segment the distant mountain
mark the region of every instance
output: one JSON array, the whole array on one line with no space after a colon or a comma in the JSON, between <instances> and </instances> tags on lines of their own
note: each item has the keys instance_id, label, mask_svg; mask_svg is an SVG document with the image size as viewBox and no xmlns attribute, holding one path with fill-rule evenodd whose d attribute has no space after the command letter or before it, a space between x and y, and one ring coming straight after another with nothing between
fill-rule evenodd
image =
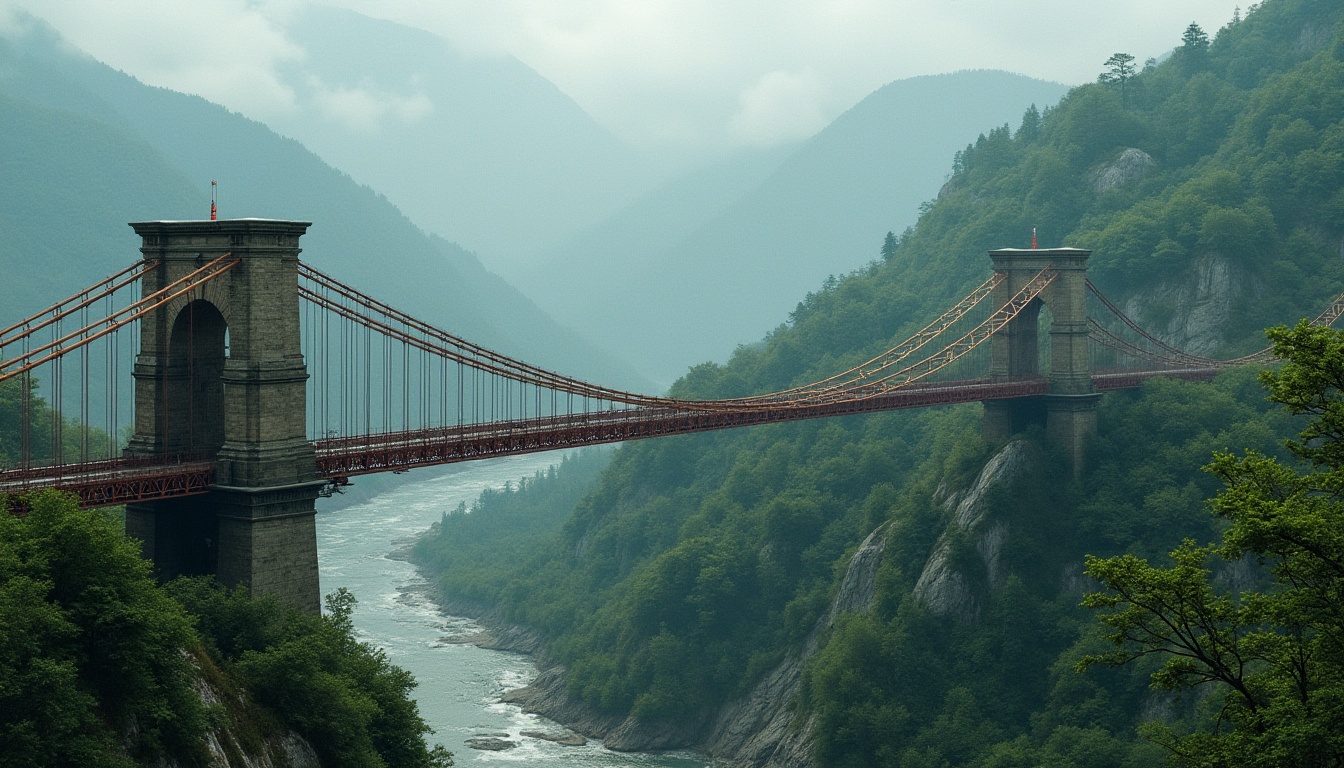
<instances>
[{"instance_id":1,"label":"distant mountain","mask_svg":"<svg viewBox=\"0 0 1344 768\"><path fill-rule=\"evenodd\" d=\"M0 40L0 228L0 306L14 318L90 283L138 257L138 242L125 224L136 219L203 218L208 210L210 178L221 180L221 216L308 220L314 224L304 240L305 258L316 267L453 332L537 364L623 386L642 387L644 382L627 366L581 342L459 246L419 230L385 198L328 165L294 140L282 138L266 127L199 98L145 85L71 50L50 28L34 20L22 32Z\"/></svg>"},{"instance_id":2,"label":"distant mountain","mask_svg":"<svg viewBox=\"0 0 1344 768\"><path fill-rule=\"evenodd\" d=\"M758 339L830 275L851 271L878 257L885 234L915 223L921 203L934 197L951 171L954 153L993 127L1017 121L1032 103L1042 110L1065 94L1066 86L997 71L971 71L895 81L876 91L800 147L767 176L754 177L763 167L759 162L700 174L659 192L557 250L532 276L519 276L518 284L558 319L606 348L629 358L646 375L669 382L694 363L724 359L737 345Z\"/></svg>"},{"instance_id":3,"label":"distant mountain","mask_svg":"<svg viewBox=\"0 0 1344 768\"><path fill-rule=\"evenodd\" d=\"M280 69L279 76L296 96L293 111L264 118L277 131L296 138L328 162L383 193L416 223L478 252L494 268L509 268L510 274L542 248L562 240L614 212L649 183L635 152L597 123L557 87L512 56L465 56L447 41L429 33L339 9L308 5L287 20L287 36L305 52L303 58Z\"/></svg>"}]
</instances>

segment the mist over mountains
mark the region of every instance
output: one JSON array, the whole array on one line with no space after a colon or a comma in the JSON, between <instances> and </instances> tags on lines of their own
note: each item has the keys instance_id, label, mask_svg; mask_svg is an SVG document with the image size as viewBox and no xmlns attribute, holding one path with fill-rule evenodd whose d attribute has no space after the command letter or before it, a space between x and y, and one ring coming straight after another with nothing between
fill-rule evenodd
<instances>
[{"instance_id":1,"label":"mist over mountains","mask_svg":"<svg viewBox=\"0 0 1344 768\"><path fill-rule=\"evenodd\" d=\"M302 59L285 64L277 74L294 92L294 108L264 118L278 132L296 138L326 161L382 193L418 225L489 258L492 269L514 273L540 251L615 212L633 194L651 186L650 172L636 152L601 126L553 84L512 56L463 55L448 41L433 34L340 9L308 5L287 19L286 35L305 52Z\"/></svg>"},{"instance_id":2,"label":"mist over mountains","mask_svg":"<svg viewBox=\"0 0 1344 768\"><path fill-rule=\"evenodd\" d=\"M342 10L304 5L287 18L288 33L304 55L281 65L278 76L294 93L294 108L260 123L196 97L147 86L77 52L37 19L0 41L0 98L6 99L6 178L0 260L9 274L0 299L18 310L75 290L134 257L135 244L122 227L128 220L202 217L210 178L220 178L221 215L312 220L305 257L318 267L467 338L558 370L637 390L660 387L701 361L725 359L737 345L758 340L831 275L844 274L876 258L885 233L905 229L945 180L955 152L995 125L1016 122L1031 103L1045 109L1065 92L1064 86L1000 72L972 71L898 81L877 90L807 142L738 150L723 160L659 184L655 167L597 123L554 85L514 58L466 55L438 36ZM80 222L54 225L77 210ZM58 269L31 269L35 259Z\"/></svg>"},{"instance_id":3,"label":"mist over mountains","mask_svg":"<svg viewBox=\"0 0 1344 768\"><path fill-rule=\"evenodd\" d=\"M267 127L197 97L148 86L74 51L43 23L30 19L21 31L0 38L0 117L4 138L0 150L0 305L15 319L98 280L138 257L138 241L126 226L127 221L204 218L208 212L210 179L221 180L221 216L307 220L314 223L304 241L305 259L315 266L419 317L508 354L572 374L648 388L631 369L564 330L462 247L421 230L380 194L329 165L294 140L281 137Z\"/></svg>"},{"instance_id":4,"label":"mist over mountains","mask_svg":"<svg viewBox=\"0 0 1344 768\"><path fill-rule=\"evenodd\" d=\"M885 234L914 224L921 203L934 197L951 171L953 155L985 131L1006 123L1016 125L1030 104L1044 110L1066 92L1066 86L997 71L968 71L896 81L878 89L788 156L752 156L689 177L632 206L624 213L560 246L532 273L518 278L520 286L555 316L601 346L626 356L646 375L667 383L698 362L725 359L737 345L753 342L784 320L797 303L831 276L850 272L878 257ZM707 200L721 201L722 208L702 205Z\"/></svg>"}]
</instances>

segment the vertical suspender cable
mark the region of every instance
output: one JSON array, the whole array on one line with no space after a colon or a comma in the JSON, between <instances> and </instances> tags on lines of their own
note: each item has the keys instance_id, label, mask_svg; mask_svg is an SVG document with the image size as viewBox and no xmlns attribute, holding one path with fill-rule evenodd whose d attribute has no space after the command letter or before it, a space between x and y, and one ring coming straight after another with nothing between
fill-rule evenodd
<instances>
[{"instance_id":1,"label":"vertical suspender cable","mask_svg":"<svg viewBox=\"0 0 1344 768\"><path fill-rule=\"evenodd\" d=\"M188 294L186 298L187 302L184 310L187 314L188 323L186 388L187 392L187 453L194 453L196 448L194 441L194 430L196 418L194 399L196 387L195 354L195 341L194 318L196 306L193 294Z\"/></svg>"},{"instance_id":2,"label":"vertical suspender cable","mask_svg":"<svg viewBox=\"0 0 1344 768\"><path fill-rule=\"evenodd\" d=\"M372 434L371 425L371 396L370 392L372 381L372 352L371 329L365 327L365 363L363 367L365 374L364 399L365 419L365 428L364 432L366 436Z\"/></svg>"},{"instance_id":3,"label":"vertical suspender cable","mask_svg":"<svg viewBox=\"0 0 1344 768\"><path fill-rule=\"evenodd\" d=\"M53 372L51 378L49 405L51 414L51 452L50 457L52 465L59 465L64 463L62 409L63 411L63 366L64 356L53 359ZM63 321L59 321L56 325L56 338L64 338Z\"/></svg>"},{"instance_id":4,"label":"vertical suspender cable","mask_svg":"<svg viewBox=\"0 0 1344 768\"><path fill-rule=\"evenodd\" d=\"M89 398L90 386L89 378L90 358L90 347L86 345L81 348L81 374L79 378L79 384L81 405L80 442L80 461L86 463L89 459L89 446L90 414ZM87 327L87 307L83 307L80 314L81 327Z\"/></svg>"}]
</instances>

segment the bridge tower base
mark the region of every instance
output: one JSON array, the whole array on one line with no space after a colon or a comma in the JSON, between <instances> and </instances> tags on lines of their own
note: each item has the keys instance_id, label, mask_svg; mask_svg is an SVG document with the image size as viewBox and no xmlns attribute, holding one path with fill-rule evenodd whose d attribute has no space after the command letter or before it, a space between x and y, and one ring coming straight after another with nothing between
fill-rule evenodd
<instances>
[{"instance_id":1,"label":"bridge tower base","mask_svg":"<svg viewBox=\"0 0 1344 768\"><path fill-rule=\"evenodd\" d=\"M1063 448L1068 456L1075 479L1080 477L1085 463L1087 447L1097 431L1097 408L1101 397L1100 393L1077 395L1046 395L1046 436L1051 442Z\"/></svg>"},{"instance_id":2,"label":"bridge tower base","mask_svg":"<svg viewBox=\"0 0 1344 768\"><path fill-rule=\"evenodd\" d=\"M142 255L159 265L142 279L142 291L148 295L225 254L239 262L221 276L171 301L140 324L140 351L135 364L136 429L126 452L129 457L207 457L215 460L215 485L202 496L127 505L127 532L141 540L145 556L153 560L160 578L212 573L228 586L242 585L252 594L274 594L286 603L315 614L320 608L314 503L324 482L318 476L313 448L306 435L306 369L301 346L297 267L300 238L308 223L255 219L214 221L162 221L131 224L143 240Z\"/></svg>"}]
</instances>

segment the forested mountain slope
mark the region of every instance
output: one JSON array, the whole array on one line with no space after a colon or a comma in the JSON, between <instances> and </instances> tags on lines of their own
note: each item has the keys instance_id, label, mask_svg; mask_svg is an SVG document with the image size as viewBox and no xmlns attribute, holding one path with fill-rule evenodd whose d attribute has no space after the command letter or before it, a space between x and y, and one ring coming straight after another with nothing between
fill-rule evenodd
<instances>
[{"instance_id":1,"label":"forested mountain slope","mask_svg":"<svg viewBox=\"0 0 1344 768\"><path fill-rule=\"evenodd\" d=\"M1292 425L1267 405L1251 371L1240 371L1209 385L1155 382L1137 393L1106 396L1089 461L1077 481L1038 433L1004 447L978 437L976 407L842 419L637 443L621 448L597 485L547 543L523 559L441 573L443 594L494 604L499 618L543 631L549 659L565 668L563 695L606 718L609 743L629 747L689 745L718 750L717 716L814 639L817 646L785 708L811 759L821 765L1151 765L1163 756L1134 734L1137 723L1158 717L1191 728L1207 721L1198 703L1150 693L1146 667L1076 675L1073 663L1101 643L1094 619L1079 608L1082 556L1130 551L1159 557L1186 536L1207 540L1214 532L1201 503L1218 485L1199 470L1217 449L1273 451ZM1092 278L1173 340L1228 355L1264 346L1262 327L1313 315L1344 286L1344 8L1332 0L1268 0L1209 40L1193 28L1172 57L1127 79L1075 88L1056 108L990 131L955 157L953 177L915 226L891 243L885 259L819 288L759 345L740 349L726 365L700 365L674 387L676 395L725 398L817 379L872 356L926 321L989 274L986 249L1026 245L1035 225L1044 246L1093 247ZM885 547L860 610L827 615L857 546L883 525ZM423 539L418 556L432 568L436 548L471 546L447 520L440 536ZM768 764L784 752L720 750L748 764Z\"/></svg>"},{"instance_id":2,"label":"forested mountain slope","mask_svg":"<svg viewBox=\"0 0 1344 768\"><path fill-rule=\"evenodd\" d=\"M581 342L459 246L421 231L383 197L326 164L295 141L199 98L148 86L70 49L52 30L32 19L0 33L0 116L4 129L0 155L0 305L8 318L17 319L104 277L137 258L139 242L126 226L128 221L206 218L212 178L220 180L221 216L306 220L314 223L304 241L304 258L318 268L427 321L498 350L577 375L639 387L645 384L627 366Z\"/></svg>"}]
</instances>

